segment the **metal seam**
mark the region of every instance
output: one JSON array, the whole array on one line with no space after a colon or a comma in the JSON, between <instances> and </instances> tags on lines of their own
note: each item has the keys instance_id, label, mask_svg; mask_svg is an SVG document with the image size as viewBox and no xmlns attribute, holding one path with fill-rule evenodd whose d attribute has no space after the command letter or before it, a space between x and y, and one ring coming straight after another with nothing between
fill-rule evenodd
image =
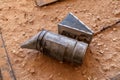
<instances>
[{"instance_id":1,"label":"metal seam","mask_svg":"<svg viewBox=\"0 0 120 80\"><path fill-rule=\"evenodd\" d=\"M38 42L40 46L40 51L43 52L43 49L42 49L43 47L42 47L42 41L44 37L48 31L46 31L44 29L45 33L42 36L41 38L40 41L38 40ZM43 43L43 46L44 46L44 43ZM39 36L40 37L40 36ZM39 39L39 38L38 39Z\"/></svg>"},{"instance_id":2,"label":"metal seam","mask_svg":"<svg viewBox=\"0 0 120 80\"><path fill-rule=\"evenodd\" d=\"M73 64L73 60L75 53L75 48L77 44L77 39L75 45L73 49L72 59L70 60L72 60L72 64Z\"/></svg>"}]
</instances>

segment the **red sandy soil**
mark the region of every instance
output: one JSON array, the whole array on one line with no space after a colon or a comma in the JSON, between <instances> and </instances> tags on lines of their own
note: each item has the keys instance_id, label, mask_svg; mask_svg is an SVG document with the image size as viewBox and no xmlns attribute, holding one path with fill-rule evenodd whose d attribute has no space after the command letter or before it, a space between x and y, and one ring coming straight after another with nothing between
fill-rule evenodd
<instances>
[{"instance_id":1,"label":"red sandy soil","mask_svg":"<svg viewBox=\"0 0 120 80\"><path fill-rule=\"evenodd\" d=\"M63 63L43 55L39 52L31 50L23 49L20 48L20 45L29 38L37 33L43 28L57 33L57 24L70 12L71 12L87 25L95 32L106 26L110 25L117 21L120 17L120 0L64 0L47 6L41 7L37 7L35 3L35 0L0 0L0 26L2 29L3 36L5 40L9 55L14 69L17 80L108 80L116 75L120 73L120 26L119 24L115 26L112 28L106 30L96 36L94 36L92 41L87 52L83 63L82 66L75 67L70 65L71 64ZM5 53L3 48L1 47L0 50L0 66L2 66L6 63L5 60ZM4 80L11 80L8 75L7 77L4 77ZM2 42L0 40L0 45L2 46Z\"/></svg>"}]
</instances>

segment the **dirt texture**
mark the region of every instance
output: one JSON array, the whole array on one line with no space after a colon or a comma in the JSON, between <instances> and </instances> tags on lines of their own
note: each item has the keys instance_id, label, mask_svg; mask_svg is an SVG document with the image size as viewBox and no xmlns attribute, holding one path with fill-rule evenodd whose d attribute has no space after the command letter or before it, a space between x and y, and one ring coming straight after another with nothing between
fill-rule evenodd
<instances>
[{"instance_id":1,"label":"dirt texture","mask_svg":"<svg viewBox=\"0 0 120 80\"><path fill-rule=\"evenodd\" d=\"M116 21L120 19L120 0L64 0L47 6L41 7L36 6L35 1L36 0L0 0L0 26L2 29L3 36L6 43L6 46L10 57L17 80L108 80L116 75L120 73L120 24L116 25L111 28L106 30L99 34L93 37L93 39L85 56L83 64L81 66L75 67L69 64L60 62L58 61L43 55L39 52L33 50L23 49L20 48L20 45L29 38L37 33L43 28L54 32L57 33L57 24L64 19L65 16L70 12L71 12L87 25L95 32L96 32L105 27L115 23ZM4 49L2 46L2 42L0 40L0 67L4 65L6 65L6 59ZM11 80L10 76L6 76L5 75L4 80ZM4 71L6 75L8 73Z\"/></svg>"}]
</instances>

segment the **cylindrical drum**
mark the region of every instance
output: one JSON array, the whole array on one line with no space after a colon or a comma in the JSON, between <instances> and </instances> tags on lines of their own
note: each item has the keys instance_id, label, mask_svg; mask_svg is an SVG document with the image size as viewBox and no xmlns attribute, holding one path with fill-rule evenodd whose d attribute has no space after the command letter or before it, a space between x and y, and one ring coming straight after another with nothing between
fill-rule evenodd
<instances>
[{"instance_id":1,"label":"cylindrical drum","mask_svg":"<svg viewBox=\"0 0 120 80\"><path fill-rule=\"evenodd\" d=\"M70 38L57 34L44 30L42 30L39 34L37 41L37 50L39 50L44 53L44 54L52 57L61 61L65 61L67 62L81 64L87 49L88 45L87 43L82 42L75 40L71 38Z\"/></svg>"}]
</instances>

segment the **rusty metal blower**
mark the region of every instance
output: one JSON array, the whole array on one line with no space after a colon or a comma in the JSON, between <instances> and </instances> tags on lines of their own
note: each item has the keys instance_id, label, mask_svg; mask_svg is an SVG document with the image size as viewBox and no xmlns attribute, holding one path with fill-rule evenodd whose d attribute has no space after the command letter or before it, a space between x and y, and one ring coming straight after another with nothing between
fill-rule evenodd
<instances>
[{"instance_id":1,"label":"rusty metal blower","mask_svg":"<svg viewBox=\"0 0 120 80\"><path fill-rule=\"evenodd\" d=\"M82 22L75 16L71 13L69 13L65 19L61 22L58 25L58 33L60 34L53 33L47 30L43 30L36 35L34 36L33 37L22 44L21 47L22 48L34 49L39 51L46 55L50 56L58 60L67 62L75 64L82 64L86 51L90 42L91 42L93 34L93 31L90 29Z\"/></svg>"}]
</instances>

